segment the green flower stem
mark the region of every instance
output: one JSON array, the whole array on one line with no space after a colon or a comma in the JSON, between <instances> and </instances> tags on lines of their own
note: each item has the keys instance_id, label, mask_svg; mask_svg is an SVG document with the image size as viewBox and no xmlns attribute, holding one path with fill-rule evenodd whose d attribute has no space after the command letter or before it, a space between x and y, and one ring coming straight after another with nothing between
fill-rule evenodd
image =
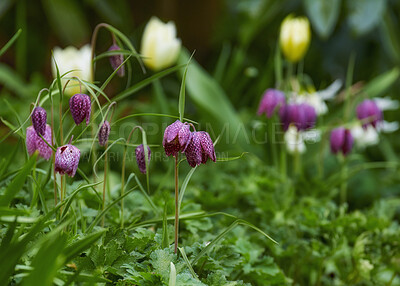
<instances>
[{"instance_id":1,"label":"green flower stem","mask_svg":"<svg viewBox=\"0 0 400 286\"><path fill-rule=\"evenodd\" d=\"M122 166L121 179L121 197L125 196L124 195L124 187L125 181L124 183L125 177L125 170L126 158L127 146L125 146L123 156ZM121 199L121 228L125 227L124 226L124 201L125 200Z\"/></svg>"},{"instance_id":2,"label":"green flower stem","mask_svg":"<svg viewBox=\"0 0 400 286\"><path fill-rule=\"evenodd\" d=\"M175 242L174 251L175 255L177 253L178 245L178 241L179 223L179 191L178 187L179 183L178 172L178 161L179 154L173 157L175 157Z\"/></svg>"},{"instance_id":3,"label":"green flower stem","mask_svg":"<svg viewBox=\"0 0 400 286\"><path fill-rule=\"evenodd\" d=\"M346 159L341 153L339 156L339 159L342 164L341 173L342 181L340 187L340 201L342 205L347 202L347 181L346 179L348 171L348 167L347 164Z\"/></svg>"},{"instance_id":4,"label":"green flower stem","mask_svg":"<svg viewBox=\"0 0 400 286\"><path fill-rule=\"evenodd\" d=\"M105 202L106 186L107 178L108 154L107 150L108 144L106 144L105 147L106 151L105 152L104 172L103 187L103 198L102 207L102 211L104 211L105 206ZM105 217L106 216L103 216L102 221L102 227L104 227Z\"/></svg>"}]
</instances>

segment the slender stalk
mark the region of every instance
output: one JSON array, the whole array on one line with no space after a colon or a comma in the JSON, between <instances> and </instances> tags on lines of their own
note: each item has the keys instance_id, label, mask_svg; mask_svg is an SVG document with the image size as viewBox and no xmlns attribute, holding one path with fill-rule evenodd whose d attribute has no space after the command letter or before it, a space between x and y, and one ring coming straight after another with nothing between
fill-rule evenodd
<instances>
[{"instance_id":1,"label":"slender stalk","mask_svg":"<svg viewBox=\"0 0 400 286\"><path fill-rule=\"evenodd\" d=\"M340 160L342 163L342 170L341 172L342 182L340 186L340 201L342 205L347 202L347 180L345 179L347 175L348 171L348 167L344 156L340 154Z\"/></svg>"},{"instance_id":2,"label":"slender stalk","mask_svg":"<svg viewBox=\"0 0 400 286\"><path fill-rule=\"evenodd\" d=\"M64 198L63 185L63 175L60 175L60 202L62 203ZM60 209L60 219L62 214L63 208L63 206L61 206Z\"/></svg>"},{"instance_id":3,"label":"slender stalk","mask_svg":"<svg viewBox=\"0 0 400 286\"><path fill-rule=\"evenodd\" d=\"M125 146L123 156L122 168L121 177L121 198L124 194L124 190L125 186L124 187L125 181L124 183L125 177L125 170L126 158L127 146ZM124 199L122 198L121 201L121 228L125 227L124 226Z\"/></svg>"},{"instance_id":4,"label":"slender stalk","mask_svg":"<svg viewBox=\"0 0 400 286\"><path fill-rule=\"evenodd\" d=\"M62 102L60 102L59 109L59 113L60 129L60 146L64 145L63 144L63 131L62 116Z\"/></svg>"},{"instance_id":5,"label":"slender stalk","mask_svg":"<svg viewBox=\"0 0 400 286\"><path fill-rule=\"evenodd\" d=\"M57 186L56 182L55 163L55 153L54 151L52 156L53 174L54 192L54 208L57 204ZM53 101L52 99L51 106L51 142L53 145L55 141L54 138L54 114L53 105Z\"/></svg>"},{"instance_id":6,"label":"slender stalk","mask_svg":"<svg viewBox=\"0 0 400 286\"><path fill-rule=\"evenodd\" d=\"M175 242L174 251L175 255L177 253L178 245L178 240L179 222L179 191L178 186L179 182L178 175L178 159L179 155L178 153L175 157Z\"/></svg>"},{"instance_id":7,"label":"slender stalk","mask_svg":"<svg viewBox=\"0 0 400 286\"><path fill-rule=\"evenodd\" d=\"M106 143L105 148L106 149L105 154L104 171L103 188L103 196L102 211L104 210L105 206L105 198L106 190L107 172L108 153L107 151L108 143ZM104 227L105 217L104 215L102 218L102 227Z\"/></svg>"}]
</instances>

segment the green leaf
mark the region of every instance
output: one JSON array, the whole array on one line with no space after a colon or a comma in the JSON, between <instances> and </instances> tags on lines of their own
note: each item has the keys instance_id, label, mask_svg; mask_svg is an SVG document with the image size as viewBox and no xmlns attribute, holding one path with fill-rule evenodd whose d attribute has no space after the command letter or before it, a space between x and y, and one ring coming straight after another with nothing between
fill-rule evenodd
<instances>
[{"instance_id":1,"label":"green leaf","mask_svg":"<svg viewBox=\"0 0 400 286\"><path fill-rule=\"evenodd\" d=\"M20 35L22 31L20 28L9 41L1 48L0 53L0 57L8 50L13 43L17 40Z\"/></svg>"},{"instance_id":2,"label":"green leaf","mask_svg":"<svg viewBox=\"0 0 400 286\"><path fill-rule=\"evenodd\" d=\"M189 59L187 63L183 74L182 79L180 90L178 108L179 106L179 117L181 122L183 122L185 105L185 85L188 67L192 58L194 53L193 53Z\"/></svg>"},{"instance_id":3,"label":"green leaf","mask_svg":"<svg viewBox=\"0 0 400 286\"><path fill-rule=\"evenodd\" d=\"M330 1L322 0L304 0L303 4L304 3L307 14L310 19L312 24L319 36L326 39L330 36L334 29L336 25L339 16L341 0L328 0Z\"/></svg>"},{"instance_id":4,"label":"green leaf","mask_svg":"<svg viewBox=\"0 0 400 286\"><path fill-rule=\"evenodd\" d=\"M188 259L185 251L183 247L180 247L178 248L182 256L182 259L183 257L185 263L193 277L194 278L198 280L198 277L191 265L189 260Z\"/></svg>"},{"instance_id":5,"label":"green leaf","mask_svg":"<svg viewBox=\"0 0 400 286\"><path fill-rule=\"evenodd\" d=\"M8 206L16 194L20 191L24 184L28 175L32 169L36 162L36 157L37 159L38 154L36 151L31 158L26 162L24 166L18 174L13 180L10 184L5 191L4 195L0 197L0 206Z\"/></svg>"},{"instance_id":6,"label":"green leaf","mask_svg":"<svg viewBox=\"0 0 400 286\"><path fill-rule=\"evenodd\" d=\"M90 234L79 240L71 244L67 247L65 249L63 253L65 256L64 262L66 263L79 254L91 246L99 239L101 238L106 231L106 229L105 229L98 232Z\"/></svg>"},{"instance_id":7,"label":"green leaf","mask_svg":"<svg viewBox=\"0 0 400 286\"><path fill-rule=\"evenodd\" d=\"M398 80L400 73L400 69L396 67L391 70L384 73L376 77L367 84L366 84L362 90L367 96L368 97L377 97L383 94L391 86Z\"/></svg>"},{"instance_id":8,"label":"green leaf","mask_svg":"<svg viewBox=\"0 0 400 286\"><path fill-rule=\"evenodd\" d=\"M383 18L383 14L386 8L386 0L378 0L380 1L372 0L353 0L351 1L346 1L349 11L349 22L350 26L356 34L361 35L365 34L372 30L381 20Z\"/></svg>"}]
</instances>

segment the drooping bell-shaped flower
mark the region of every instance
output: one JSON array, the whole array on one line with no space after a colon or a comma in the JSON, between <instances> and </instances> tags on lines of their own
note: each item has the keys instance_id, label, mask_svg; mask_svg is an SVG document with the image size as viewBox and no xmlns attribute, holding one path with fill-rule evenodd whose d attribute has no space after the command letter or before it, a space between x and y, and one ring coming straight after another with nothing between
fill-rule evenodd
<instances>
[{"instance_id":1,"label":"drooping bell-shaped flower","mask_svg":"<svg viewBox=\"0 0 400 286\"><path fill-rule=\"evenodd\" d=\"M135 149L135 153L138 166L141 173L146 174L146 168L145 155L143 143ZM151 151L149 147L150 146L147 146L148 152L148 162L150 162L151 156Z\"/></svg>"},{"instance_id":2,"label":"drooping bell-shaped flower","mask_svg":"<svg viewBox=\"0 0 400 286\"><path fill-rule=\"evenodd\" d=\"M163 140L163 145L165 152L167 156L176 156L178 152L183 151L185 148L190 138L191 134L190 129L190 125L186 123L182 123L181 121L177 120L165 129Z\"/></svg>"},{"instance_id":3,"label":"drooping bell-shaped flower","mask_svg":"<svg viewBox=\"0 0 400 286\"><path fill-rule=\"evenodd\" d=\"M117 54L109 57L110 63L113 69L114 70L115 70L122 64L124 60L124 56L121 54ZM120 77L124 77L125 73L125 69L124 65L122 65L117 72L117 75ZM110 51L116 51L121 50L119 46L115 44L114 44L107 50Z\"/></svg>"},{"instance_id":4,"label":"drooping bell-shaped flower","mask_svg":"<svg viewBox=\"0 0 400 286\"><path fill-rule=\"evenodd\" d=\"M276 109L281 107L285 105L285 97L284 93L278 90L274 89L268 89L264 94L261 100L257 114L260 115L264 113L265 113L268 118L272 117L273 113Z\"/></svg>"},{"instance_id":5,"label":"drooping bell-shaped flower","mask_svg":"<svg viewBox=\"0 0 400 286\"><path fill-rule=\"evenodd\" d=\"M35 107L35 109L33 111L31 116L32 124L37 134L40 135L44 136L46 131L46 128L47 114L45 109L41 107Z\"/></svg>"},{"instance_id":6,"label":"drooping bell-shaped flower","mask_svg":"<svg viewBox=\"0 0 400 286\"><path fill-rule=\"evenodd\" d=\"M71 97L69 101L70 109L73 118L76 125L79 125L86 117L86 125L88 125L90 120L91 108L91 101L89 96L85 94L75 94L75 95Z\"/></svg>"},{"instance_id":7,"label":"drooping bell-shaped flower","mask_svg":"<svg viewBox=\"0 0 400 286\"><path fill-rule=\"evenodd\" d=\"M98 134L98 138L99 144L100 146L104 146L107 144L110 132L110 124L107 120L103 122L102 126L101 126Z\"/></svg>"},{"instance_id":8,"label":"drooping bell-shaped flower","mask_svg":"<svg viewBox=\"0 0 400 286\"><path fill-rule=\"evenodd\" d=\"M29 155L32 155L37 149L39 152L39 156L43 157L44 159L49 160L52 154L52 148L47 145L40 136L38 136L33 126L29 126L26 131L26 144L27 150ZM45 131L43 137L48 143L52 145L51 138L51 127L48 125L45 126Z\"/></svg>"},{"instance_id":9,"label":"drooping bell-shaped flower","mask_svg":"<svg viewBox=\"0 0 400 286\"><path fill-rule=\"evenodd\" d=\"M343 155L347 155L352 149L354 140L350 130L342 127L338 127L340 128L333 129L330 136L330 145L332 153L337 154L337 153L342 151Z\"/></svg>"},{"instance_id":10,"label":"drooping bell-shaped flower","mask_svg":"<svg viewBox=\"0 0 400 286\"><path fill-rule=\"evenodd\" d=\"M367 99L362 102L358 105L356 109L357 117L359 120L363 121L363 127L365 128L369 125L371 125L376 128L378 122L382 121L383 117L383 116L382 112L378 106L375 101Z\"/></svg>"},{"instance_id":11,"label":"drooping bell-shaped flower","mask_svg":"<svg viewBox=\"0 0 400 286\"><path fill-rule=\"evenodd\" d=\"M70 144L67 144L62 146L58 148L57 149L55 156L55 172L57 172L61 174L61 175L66 174L71 177L75 176L76 171L78 167L80 156L80 150L76 147Z\"/></svg>"},{"instance_id":12,"label":"drooping bell-shaped flower","mask_svg":"<svg viewBox=\"0 0 400 286\"><path fill-rule=\"evenodd\" d=\"M185 154L188 162L191 167L194 167L201 164L205 164L209 158L216 163L216 156L214 146L212 141L208 133L204 131L198 132L193 132L189 142L185 150Z\"/></svg>"},{"instance_id":13,"label":"drooping bell-shaped flower","mask_svg":"<svg viewBox=\"0 0 400 286\"><path fill-rule=\"evenodd\" d=\"M302 131L311 128L315 125L317 115L314 108L310 105L303 103L299 104L288 104L281 108L279 114L281 122L285 131L287 130L292 123L300 131Z\"/></svg>"}]
</instances>

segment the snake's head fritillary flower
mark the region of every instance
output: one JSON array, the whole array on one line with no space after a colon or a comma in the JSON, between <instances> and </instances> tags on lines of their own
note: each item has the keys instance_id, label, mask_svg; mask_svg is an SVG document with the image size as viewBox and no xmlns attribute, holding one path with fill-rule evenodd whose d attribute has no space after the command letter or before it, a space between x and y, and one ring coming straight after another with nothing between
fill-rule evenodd
<instances>
[{"instance_id":1,"label":"snake's head fritillary flower","mask_svg":"<svg viewBox=\"0 0 400 286\"><path fill-rule=\"evenodd\" d=\"M279 112L280 119L284 130L287 131L291 123L300 131L302 131L311 128L315 125L316 119L316 113L314 108L310 105L303 103L299 104L288 104L281 108Z\"/></svg>"},{"instance_id":2,"label":"snake's head fritillary flower","mask_svg":"<svg viewBox=\"0 0 400 286\"><path fill-rule=\"evenodd\" d=\"M284 93L278 90L274 89L268 89L264 94L261 100L257 114L260 115L264 113L265 113L268 118L272 117L273 113L276 109L281 107L284 106L285 102L285 97Z\"/></svg>"},{"instance_id":3,"label":"snake's head fritillary flower","mask_svg":"<svg viewBox=\"0 0 400 286\"><path fill-rule=\"evenodd\" d=\"M341 151L343 155L347 155L352 149L354 140L352 135L349 129L346 129L342 127L340 127L333 130L332 130L330 138L330 144L332 153L336 154L337 153Z\"/></svg>"},{"instance_id":4,"label":"snake's head fritillary flower","mask_svg":"<svg viewBox=\"0 0 400 286\"><path fill-rule=\"evenodd\" d=\"M110 124L107 120L103 122L102 126L101 126L98 134L98 138L99 144L100 146L104 146L107 144L110 132Z\"/></svg>"},{"instance_id":5,"label":"snake's head fritillary flower","mask_svg":"<svg viewBox=\"0 0 400 286\"><path fill-rule=\"evenodd\" d=\"M177 120L165 129L163 140L163 145L165 152L167 156L176 156L178 152L183 151L185 148L190 138L191 134L190 129L190 125L186 123L182 123L181 121Z\"/></svg>"},{"instance_id":6,"label":"snake's head fritillary flower","mask_svg":"<svg viewBox=\"0 0 400 286\"><path fill-rule=\"evenodd\" d=\"M145 155L143 143L135 149L135 153L138 166L141 173L146 174L146 168ZM150 162L151 156L151 151L149 147L150 146L147 146L148 154L148 162Z\"/></svg>"},{"instance_id":7,"label":"snake's head fritillary flower","mask_svg":"<svg viewBox=\"0 0 400 286\"><path fill-rule=\"evenodd\" d=\"M141 45L141 54L144 56L143 61L146 66L155 71L161 70L174 64L177 60L181 47L181 40L175 35L177 34L175 24L172 22L164 23L156 17L152 17L145 27L142 38Z\"/></svg>"},{"instance_id":8,"label":"snake's head fritillary flower","mask_svg":"<svg viewBox=\"0 0 400 286\"><path fill-rule=\"evenodd\" d=\"M86 117L86 125L88 125L90 121L91 107L91 101L89 96L85 94L75 94L75 95L71 97L69 101L70 109L73 118L76 125L79 125Z\"/></svg>"},{"instance_id":9,"label":"snake's head fritillary flower","mask_svg":"<svg viewBox=\"0 0 400 286\"><path fill-rule=\"evenodd\" d=\"M77 169L78 167L80 156L80 150L76 147L70 144L67 144L62 146L58 148L57 149L55 156L55 172L57 172L61 174L61 175L66 174L71 177L74 177Z\"/></svg>"},{"instance_id":10,"label":"snake's head fritillary flower","mask_svg":"<svg viewBox=\"0 0 400 286\"><path fill-rule=\"evenodd\" d=\"M32 155L37 149L39 152L39 156L43 157L44 159L49 160L51 156L52 152L52 148L46 144L40 136L38 136L33 126L29 126L26 131L26 144L27 150L29 155ZM51 141L52 135L52 131L50 126L49 125L45 125L45 131L43 137L48 143L52 145Z\"/></svg>"},{"instance_id":11,"label":"snake's head fritillary flower","mask_svg":"<svg viewBox=\"0 0 400 286\"><path fill-rule=\"evenodd\" d=\"M280 34L280 46L283 53L286 58L291 62L297 62L303 58L308 49L311 39L311 34L309 20L305 17L293 17L293 15L288 15L284 20L281 25Z\"/></svg>"},{"instance_id":12,"label":"snake's head fritillary flower","mask_svg":"<svg viewBox=\"0 0 400 286\"><path fill-rule=\"evenodd\" d=\"M203 131L193 132L189 142L185 150L185 154L188 162L191 167L194 167L201 164L205 164L209 158L216 163L216 158L214 146L212 141L208 133Z\"/></svg>"},{"instance_id":13,"label":"snake's head fritillary flower","mask_svg":"<svg viewBox=\"0 0 400 286\"><path fill-rule=\"evenodd\" d=\"M124 56L121 54L117 54L109 57L110 63L113 69L114 70L115 70L122 64L124 60ZM123 77L124 77L125 73L125 69L124 65L122 65L117 72L118 76ZM121 50L119 46L115 44L114 44L107 50L110 51L116 51Z\"/></svg>"},{"instance_id":14,"label":"snake's head fritillary flower","mask_svg":"<svg viewBox=\"0 0 400 286\"><path fill-rule=\"evenodd\" d=\"M91 46L87 44L79 49L73 46L69 46L64 49L58 48L60 47L55 47L53 51L54 58L52 60L52 71L54 78L57 75L55 61L58 67L60 76L66 74L61 80L62 87L66 85L68 80L67 78L77 77L82 80L90 82L92 81L92 75L91 66L92 62L91 53ZM85 86L80 87L77 81L70 81L67 86L65 90L66 95L71 96L79 92L80 92L81 87L84 92Z\"/></svg>"},{"instance_id":15,"label":"snake's head fritillary flower","mask_svg":"<svg viewBox=\"0 0 400 286\"><path fill-rule=\"evenodd\" d=\"M32 124L37 134L39 135L39 134L43 136L45 135L46 129L47 114L45 109L41 107L35 107L35 108L33 111L31 116Z\"/></svg>"},{"instance_id":16,"label":"snake's head fritillary flower","mask_svg":"<svg viewBox=\"0 0 400 286\"><path fill-rule=\"evenodd\" d=\"M381 110L378 106L375 101L367 99L362 102L357 106L356 110L357 116L359 120L363 121L363 127L365 128L369 125L371 125L376 128L377 124L378 123L383 120L383 115Z\"/></svg>"}]
</instances>

